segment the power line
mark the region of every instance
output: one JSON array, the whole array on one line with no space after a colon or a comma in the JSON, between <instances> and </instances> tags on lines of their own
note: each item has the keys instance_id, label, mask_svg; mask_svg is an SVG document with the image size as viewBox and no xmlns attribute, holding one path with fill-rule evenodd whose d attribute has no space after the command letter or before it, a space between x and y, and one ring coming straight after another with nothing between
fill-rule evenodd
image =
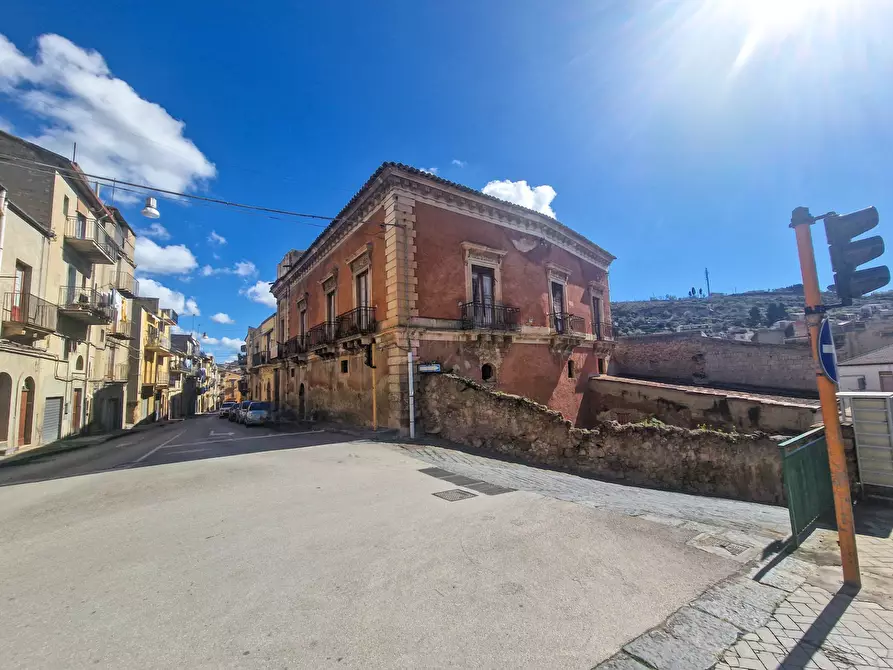
<instances>
[{"instance_id":1,"label":"power line","mask_svg":"<svg viewBox=\"0 0 893 670\"><path fill-rule=\"evenodd\" d=\"M86 177L96 180L102 180L104 184L125 190L123 186L135 187L143 190L134 192L143 193L147 191L162 194L241 209L257 211L272 214L278 214L300 218L330 221L335 221L337 217L318 215L256 205L252 205L180 192L158 187L149 186L105 176L81 172L38 161L0 153L0 158L18 163L24 163L64 173L82 178Z\"/></svg>"}]
</instances>

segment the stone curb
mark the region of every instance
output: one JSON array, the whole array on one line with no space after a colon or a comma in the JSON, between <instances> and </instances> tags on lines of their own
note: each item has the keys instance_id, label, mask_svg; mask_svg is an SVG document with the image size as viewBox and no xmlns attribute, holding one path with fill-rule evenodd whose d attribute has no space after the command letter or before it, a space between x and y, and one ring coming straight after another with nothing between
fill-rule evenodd
<instances>
[{"instance_id":1,"label":"stone curb","mask_svg":"<svg viewBox=\"0 0 893 670\"><path fill-rule=\"evenodd\" d=\"M721 660L725 652L741 638L765 625L779 605L805 582L815 567L789 555L773 566L776 557L770 556L761 561L705 590L700 596L674 613L661 625L641 635L623 646L622 650L609 659L596 666L593 670L708 670ZM753 579L759 575L760 581Z\"/></svg>"},{"instance_id":2,"label":"stone curb","mask_svg":"<svg viewBox=\"0 0 893 670\"><path fill-rule=\"evenodd\" d=\"M136 434L151 430L174 423L180 420L170 420L150 424L104 435L97 435L95 440L85 441L81 443L75 443L71 441L63 440L39 447L0 458L0 468L20 465L49 456L76 451L105 443L126 435ZM86 438L73 438L77 440Z\"/></svg>"}]
</instances>

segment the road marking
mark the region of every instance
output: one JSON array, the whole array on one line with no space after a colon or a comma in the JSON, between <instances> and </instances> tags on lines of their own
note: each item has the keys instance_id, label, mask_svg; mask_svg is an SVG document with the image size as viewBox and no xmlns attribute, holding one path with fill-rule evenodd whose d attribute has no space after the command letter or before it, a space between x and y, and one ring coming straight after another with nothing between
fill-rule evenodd
<instances>
[{"instance_id":1,"label":"road marking","mask_svg":"<svg viewBox=\"0 0 893 670\"><path fill-rule=\"evenodd\" d=\"M313 430L309 431L288 433L278 433L256 436L242 436L235 438L212 440L206 440L170 445L171 448L175 447L190 446L204 444L211 444L238 441L266 439L277 437L283 437L321 433L326 432L323 430Z\"/></svg>"},{"instance_id":2,"label":"road marking","mask_svg":"<svg viewBox=\"0 0 893 670\"><path fill-rule=\"evenodd\" d=\"M230 436L234 435L234 432L225 432L218 433L216 432L212 429L210 432L209 437L217 437Z\"/></svg>"},{"instance_id":3,"label":"road marking","mask_svg":"<svg viewBox=\"0 0 893 670\"><path fill-rule=\"evenodd\" d=\"M170 451L168 455L180 454L184 454L198 452L207 451L207 448L199 448L195 449L191 449L176 451Z\"/></svg>"},{"instance_id":4,"label":"road marking","mask_svg":"<svg viewBox=\"0 0 893 670\"><path fill-rule=\"evenodd\" d=\"M186 432L188 431L184 430L178 433L160 445L157 446L144 455L138 459L132 462L132 464L136 464L143 461L158 451L166 446Z\"/></svg>"}]
</instances>

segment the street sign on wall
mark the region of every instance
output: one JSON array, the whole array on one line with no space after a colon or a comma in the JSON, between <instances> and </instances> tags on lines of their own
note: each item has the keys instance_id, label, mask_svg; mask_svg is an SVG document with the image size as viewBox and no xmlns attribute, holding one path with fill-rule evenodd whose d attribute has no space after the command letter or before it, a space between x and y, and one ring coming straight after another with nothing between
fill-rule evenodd
<instances>
[{"instance_id":1,"label":"street sign on wall","mask_svg":"<svg viewBox=\"0 0 893 670\"><path fill-rule=\"evenodd\" d=\"M441 373L441 367L440 363L420 363L418 367L420 373Z\"/></svg>"},{"instance_id":2,"label":"street sign on wall","mask_svg":"<svg viewBox=\"0 0 893 670\"><path fill-rule=\"evenodd\" d=\"M838 384L838 370L836 352L831 331L831 322L825 317L820 327L818 341L818 358L823 374L831 381L835 384Z\"/></svg>"}]
</instances>

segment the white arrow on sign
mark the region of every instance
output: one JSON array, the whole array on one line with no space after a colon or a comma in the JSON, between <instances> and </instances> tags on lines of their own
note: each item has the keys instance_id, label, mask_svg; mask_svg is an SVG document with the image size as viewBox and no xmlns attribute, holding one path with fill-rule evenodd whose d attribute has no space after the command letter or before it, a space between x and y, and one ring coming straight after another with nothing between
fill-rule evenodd
<instances>
[{"instance_id":1,"label":"white arrow on sign","mask_svg":"<svg viewBox=\"0 0 893 670\"><path fill-rule=\"evenodd\" d=\"M210 437L214 437L231 436L235 434L232 432L219 433L214 431L215 430L211 430L209 436Z\"/></svg>"}]
</instances>

